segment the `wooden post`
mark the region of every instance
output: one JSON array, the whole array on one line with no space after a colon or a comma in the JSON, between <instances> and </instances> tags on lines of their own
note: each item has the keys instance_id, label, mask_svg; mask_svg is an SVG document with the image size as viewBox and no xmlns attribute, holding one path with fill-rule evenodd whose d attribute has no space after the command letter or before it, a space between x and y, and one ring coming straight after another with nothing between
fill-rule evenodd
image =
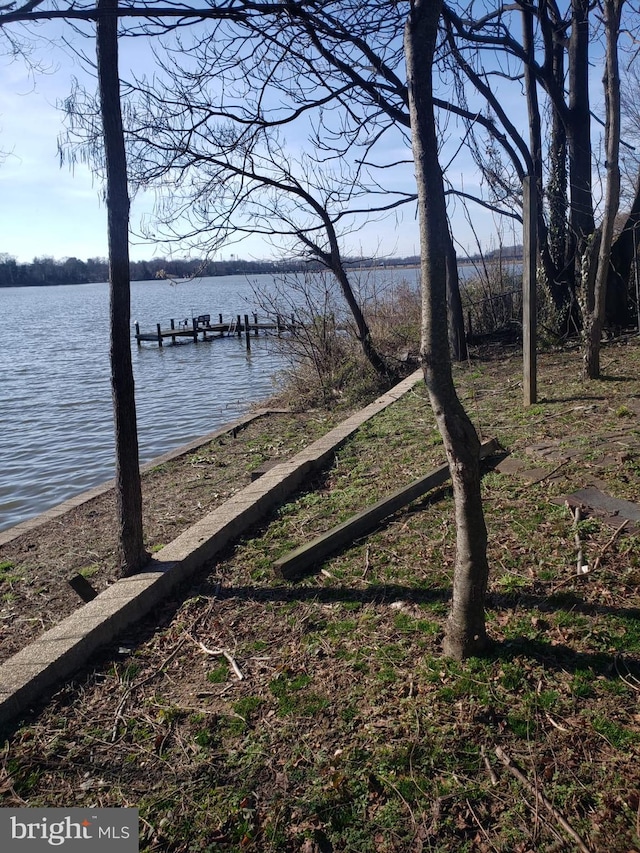
<instances>
[{"instance_id":1,"label":"wooden post","mask_svg":"<svg viewBox=\"0 0 640 853\"><path fill-rule=\"evenodd\" d=\"M89 582L86 578L79 574L75 574L69 578L67 582L71 587L80 597L85 603L87 603L97 597L98 593Z\"/></svg>"},{"instance_id":2,"label":"wooden post","mask_svg":"<svg viewBox=\"0 0 640 853\"><path fill-rule=\"evenodd\" d=\"M159 347L163 347L163 341L161 331L161 327L160 323L157 323L157 338Z\"/></svg>"},{"instance_id":3,"label":"wooden post","mask_svg":"<svg viewBox=\"0 0 640 853\"><path fill-rule=\"evenodd\" d=\"M246 345L246 349L249 351L251 348L250 330L248 314L244 314L244 328Z\"/></svg>"},{"instance_id":4,"label":"wooden post","mask_svg":"<svg viewBox=\"0 0 640 853\"><path fill-rule=\"evenodd\" d=\"M135 325L135 329L136 341L138 346L141 346L141 342L139 337L140 333L140 329L139 324L136 320Z\"/></svg>"},{"instance_id":5,"label":"wooden post","mask_svg":"<svg viewBox=\"0 0 640 853\"><path fill-rule=\"evenodd\" d=\"M258 318L257 313L253 312L254 326L254 332L255 336L258 336Z\"/></svg>"},{"instance_id":6,"label":"wooden post","mask_svg":"<svg viewBox=\"0 0 640 853\"><path fill-rule=\"evenodd\" d=\"M193 339L196 344L198 341L198 329L197 318L192 318L193 338Z\"/></svg>"},{"instance_id":7,"label":"wooden post","mask_svg":"<svg viewBox=\"0 0 640 853\"><path fill-rule=\"evenodd\" d=\"M536 295L537 247L537 187L535 177L526 176L523 181L523 266L522 277L523 299L523 379L524 405L529 406L537 401L537 378L536 345L537 336L536 321L537 310Z\"/></svg>"},{"instance_id":8,"label":"wooden post","mask_svg":"<svg viewBox=\"0 0 640 853\"><path fill-rule=\"evenodd\" d=\"M277 314L276 317L276 321L277 333L279 337L281 334L281 318L279 314Z\"/></svg>"},{"instance_id":9,"label":"wooden post","mask_svg":"<svg viewBox=\"0 0 640 853\"><path fill-rule=\"evenodd\" d=\"M241 316L239 313L237 316L237 327L236 325L237 336L240 337L242 333L241 324L242 326L241 320Z\"/></svg>"},{"instance_id":10,"label":"wooden post","mask_svg":"<svg viewBox=\"0 0 640 853\"><path fill-rule=\"evenodd\" d=\"M633 227L634 264L635 293L636 297L636 309L638 333L640 334L640 286L638 249L637 234L637 223L635 223Z\"/></svg>"},{"instance_id":11,"label":"wooden post","mask_svg":"<svg viewBox=\"0 0 640 853\"><path fill-rule=\"evenodd\" d=\"M172 330L176 329L175 328L175 320L172 318L170 321L170 325ZM175 335L172 335L172 343L174 344L176 343L176 339Z\"/></svg>"}]
</instances>

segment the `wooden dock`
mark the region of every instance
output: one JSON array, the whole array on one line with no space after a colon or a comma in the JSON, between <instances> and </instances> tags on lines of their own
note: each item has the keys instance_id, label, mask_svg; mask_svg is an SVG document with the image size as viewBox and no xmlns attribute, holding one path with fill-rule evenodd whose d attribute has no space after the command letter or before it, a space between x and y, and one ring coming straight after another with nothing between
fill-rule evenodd
<instances>
[{"instance_id":1,"label":"wooden dock","mask_svg":"<svg viewBox=\"0 0 640 853\"><path fill-rule=\"evenodd\" d=\"M207 314L178 321L171 319L169 328L163 327L160 323L156 324L156 331L141 332L139 323L135 322L135 338L139 347L143 342L156 342L160 348L166 340L174 344L181 338L195 342L209 341L222 337L235 336L240 337L244 335L247 349L251 349L251 336L258 336L260 332L280 335L284 332L291 332L303 325L296 321L292 314L288 322L279 315L259 321L257 314L253 313L251 322L248 314L236 315L235 319L225 322L222 314L218 314L218 322L212 322L211 315Z\"/></svg>"}]
</instances>

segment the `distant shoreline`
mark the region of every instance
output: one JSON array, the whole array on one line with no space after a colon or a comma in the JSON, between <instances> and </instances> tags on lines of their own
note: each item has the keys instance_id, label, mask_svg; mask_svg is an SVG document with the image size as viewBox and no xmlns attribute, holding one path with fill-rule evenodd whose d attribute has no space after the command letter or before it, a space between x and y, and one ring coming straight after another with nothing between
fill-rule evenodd
<instances>
[{"instance_id":1,"label":"distant shoreline","mask_svg":"<svg viewBox=\"0 0 640 853\"><path fill-rule=\"evenodd\" d=\"M152 262L132 262L131 281L152 283L170 280L188 281L203 278L220 278L238 275L280 275L326 271L325 267L315 264L260 262L215 262L205 266L203 262L159 261ZM103 259L85 262L70 258L63 262L46 259L46 261L29 264L20 264L10 261L0 262L0 288L23 287L42 287L95 284L108 285L108 263ZM420 269L420 259L413 258L393 259L376 262L366 261L352 261L346 264L348 271L378 271L388 269ZM493 263L499 258L495 252L483 258L458 258L458 267L464 267ZM515 255L502 255L502 263L522 264L522 257ZM88 275L87 266L97 275Z\"/></svg>"}]
</instances>

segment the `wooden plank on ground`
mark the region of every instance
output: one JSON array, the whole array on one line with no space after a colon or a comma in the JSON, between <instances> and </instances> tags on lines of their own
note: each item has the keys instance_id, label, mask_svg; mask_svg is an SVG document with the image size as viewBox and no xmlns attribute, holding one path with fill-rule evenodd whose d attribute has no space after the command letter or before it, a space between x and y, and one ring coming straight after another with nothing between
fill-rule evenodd
<instances>
[{"instance_id":1,"label":"wooden plank on ground","mask_svg":"<svg viewBox=\"0 0 640 853\"><path fill-rule=\"evenodd\" d=\"M276 574L286 579L298 578L311 571L316 564L341 547L352 542L373 528L386 517L444 483L449 478L449 468L447 463L410 484L388 495L373 505L310 542L303 545L277 560L273 564ZM485 458L499 449L498 441L494 438L482 443L480 451L480 458Z\"/></svg>"},{"instance_id":2,"label":"wooden plank on ground","mask_svg":"<svg viewBox=\"0 0 640 853\"><path fill-rule=\"evenodd\" d=\"M595 515L610 526L617 527L625 519L630 522L627 531L632 532L640 527L640 506L630 501L613 497L593 486L589 486L566 496L554 499L554 503L562 504L567 503L573 507L580 507L589 515Z\"/></svg>"}]
</instances>

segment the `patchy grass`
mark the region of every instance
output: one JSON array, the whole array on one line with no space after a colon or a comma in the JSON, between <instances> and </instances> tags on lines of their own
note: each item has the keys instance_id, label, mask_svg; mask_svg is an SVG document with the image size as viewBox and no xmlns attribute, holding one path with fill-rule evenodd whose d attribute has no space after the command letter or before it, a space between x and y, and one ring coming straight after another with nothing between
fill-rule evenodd
<instances>
[{"instance_id":1,"label":"patchy grass","mask_svg":"<svg viewBox=\"0 0 640 853\"><path fill-rule=\"evenodd\" d=\"M318 572L293 585L274 577L272 560L439 463L444 456L423 389L417 389L368 424L338 452L333 465L205 571L180 600L171 602L5 737L2 787L4 804L134 806L141 808L141 851L229 851L379 853L486 851L554 853L579 849L560 822L564 819L593 853L628 853L640 846L640 536L588 518L577 525L588 573L577 576L574 518L555 498L595 481L613 495L637 500L640 477L640 346L635 342L604 350L605 381L582 385L578 353L552 353L540 356L540 403L523 411L517 355L455 368L460 393L483 438L495 435L513 456L554 474L525 479L487 469L483 482L491 571L487 618L493 645L487 656L460 663L443 659L440 648L450 591L455 541L450 490L445 487L393 515L373 533L325 561ZM530 447L553 442L570 454L565 462L533 458ZM245 470L267 450L257 437L243 461L225 466ZM227 651L243 676L241 680L226 658L208 656L198 644ZM219 469L219 449L187 464ZM498 755L507 755L528 783L505 765Z\"/></svg>"}]
</instances>

